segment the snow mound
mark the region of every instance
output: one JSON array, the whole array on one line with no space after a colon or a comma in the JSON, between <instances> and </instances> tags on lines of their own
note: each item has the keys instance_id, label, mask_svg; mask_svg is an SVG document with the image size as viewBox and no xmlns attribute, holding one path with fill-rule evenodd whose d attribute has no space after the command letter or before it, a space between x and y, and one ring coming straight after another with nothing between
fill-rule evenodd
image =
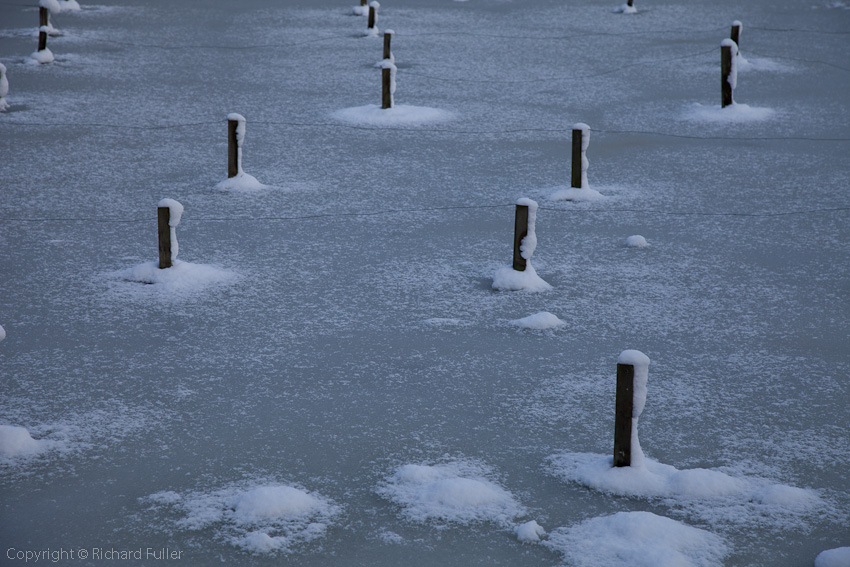
<instances>
[{"instance_id":1,"label":"snow mound","mask_svg":"<svg viewBox=\"0 0 850 567\"><path fill-rule=\"evenodd\" d=\"M816 557L814 565L816 567L850 567L850 547L842 547L823 551Z\"/></svg>"},{"instance_id":2,"label":"snow mound","mask_svg":"<svg viewBox=\"0 0 850 567\"><path fill-rule=\"evenodd\" d=\"M32 53L26 62L29 64L43 64L52 63L55 59L53 54L49 48L45 47L45 49L40 51L36 51Z\"/></svg>"},{"instance_id":3,"label":"snow mound","mask_svg":"<svg viewBox=\"0 0 850 567\"><path fill-rule=\"evenodd\" d=\"M757 107L751 107L745 104L735 103L724 108L719 105L711 106L704 106L698 103L696 103L688 108L684 114L685 119L693 120L703 122L726 123L739 123L756 122L766 120L770 118L774 115L775 111L769 108Z\"/></svg>"},{"instance_id":4,"label":"snow mound","mask_svg":"<svg viewBox=\"0 0 850 567\"><path fill-rule=\"evenodd\" d=\"M683 523L647 512L620 512L613 515L590 519L572 527L554 529L545 545L563 554L567 564L576 567L618 566L641 567L720 567L729 550L724 540L718 536Z\"/></svg>"},{"instance_id":5,"label":"snow mound","mask_svg":"<svg viewBox=\"0 0 850 567\"><path fill-rule=\"evenodd\" d=\"M630 7L628 3L624 3L624 4L614 10L615 13L630 14L636 14L638 9L632 5Z\"/></svg>"},{"instance_id":6,"label":"snow mound","mask_svg":"<svg viewBox=\"0 0 850 567\"><path fill-rule=\"evenodd\" d=\"M550 457L553 474L561 479L583 485L596 490L622 496L661 499L690 511L701 518L721 522L747 522L750 518L770 521L771 515L777 518L783 515L803 515L817 510L823 503L814 491L776 484L760 478L737 478L718 470L697 468L681 470L645 457L642 466L613 467L613 457L605 455L588 453L566 453Z\"/></svg>"},{"instance_id":7,"label":"snow mound","mask_svg":"<svg viewBox=\"0 0 850 567\"><path fill-rule=\"evenodd\" d=\"M555 192L550 195L549 199L553 201L597 201L605 198L601 193L588 187L579 188L569 187L556 188Z\"/></svg>"},{"instance_id":8,"label":"snow mound","mask_svg":"<svg viewBox=\"0 0 850 567\"><path fill-rule=\"evenodd\" d=\"M116 272L113 275L125 281L134 282L153 285L165 292L185 292L198 291L213 285L226 284L233 282L236 278L236 273L211 265L197 264L176 260L171 268L160 269L158 262L149 262Z\"/></svg>"},{"instance_id":9,"label":"snow mound","mask_svg":"<svg viewBox=\"0 0 850 567\"><path fill-rule=\"evenodd\" d=\"M636 248L645 248L649 247L649 245L644 237L640 235L633 235L626 238L625 244L627 247Z\"/></svg>"},{"instance_id":10,"label":"snow mound","mask_svg":"<svg viewBox=\"0 0 850 567\"><path fill-rule=\"evenodd\" d=\"M546 534L545 530L535 521L533 520L520 525L515 528L515 533L517 536L518 541L525 543L535 543L541 540L539 539Z\"/></svg>"},{"instance_id":11,"label":"snow mound","mask_svg":"<svg viewBox=\"0 0 850 567\"><path fill-rule=\"evenodd\" d=\"M0 425L0 457L7 458L11 458L40 453L46 449L44 441L33 439L27 429L23 427L8 425Z\"/></svg>"},{"instance_id":12,"label":"snow mound","mask_svg":"<svg viewBox=\"0 0 850 567\"><path fill-rule=\"evenodd\" d=\"M539 277L529 260L524 271L516 271L510 266L506 266L498 269L495 273L493 279L492 287L497 290L504 291L522 291L539 292L551 290L552 286Z\"/></svg>"},{"instance_id":13,"label":"snow mound","mask_svg":"<svg viewBox=\"0 0 850 567\"><path fill-rule=\"evenodd\" d=\"M156 506L169 506L183 513L183 517L175 522L178 528L188 530L215 529L216 538L254 554L292 553L295 547L317 539L324 535L340 508L327 498L292 486L274 483L265 483L251 486L232 486L211 492L195 492L182 496L172 491L159 492L141 499Z\"/></svg>"},{"instance_id":14,"label":"snow mound","mask_svg":"<svg viewBox=\"0 0 850 567\"><path fill-rule=\"evenodd\" d=\"M219 182L215 187L216 190L238 192L252 192L270 189L271 187L260 182L253 176L242 171L235 176Z\"/></svg>"},{"instance_id":15,"label":"snow mound","mask_svg":"<svg viewBox=\"0 0 850 567\"><path fill-rule=\"evenodd\" d=\"M522 328L540 330L550 329L564 327L566 323L550 312L543 311L520 319L512 320L511 323Z\"/></svg>"},{"instance_id":16,"label":"snow mound","mask_svg":"<svg viewBox=\"0 0 850 567\"><path fill-rule=\"evenodd\" d=\"M0 325L0 341L3 341L6 337L6 332L2 325Z\"/></svg>"},{"instance_id":17,"label":"snow mound","mask_svg":"<svg viewBox=\"0 0 850 567\"><path fill-rule=\"evenodd\" d=\"M376 490L380 495L401 506L405 517L414 522L425 523L431 521L440 523L449 522L464 524L488 521L509 527L512 519L523 514L525 510L512 494L488 478L490 472L481 465L463 461L454 461L445 464L433 465L422 465L408 464L400 467Z\"/></svg>"},{"instance_id":18,"label":"snow mound","mask_svg":"<svg viewBox=\"0 0 850 567\"><path fill-rule=\"evenodd\" d=\"M448 121L454 119L454 113L436 108L405 105L396 105L391 108L383 109L378 105L371 104L362 106L343 109L332 113L331 117L346 123L360 125L366 125L382 127L431 123Z\"/></svg>"}]
</instances>

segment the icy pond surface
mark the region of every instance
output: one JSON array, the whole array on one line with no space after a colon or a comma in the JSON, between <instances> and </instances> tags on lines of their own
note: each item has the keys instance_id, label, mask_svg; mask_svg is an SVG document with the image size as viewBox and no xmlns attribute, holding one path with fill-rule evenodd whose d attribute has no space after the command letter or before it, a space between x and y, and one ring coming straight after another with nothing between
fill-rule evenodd
<instances>
[{"instance_id":1,"label":"icy pond surface","mask_svg":"<svg viewBox=\"0 0 850 567\"><path fill-rule=\"evenodd\" d=\"M350 1L83 2L49 1L51 63L37 62L37 1L0 3L0 203L0 565L19 565L34 557L64 565L528 566L847 566L850 543L850 111L850 2L829 0L679 2L636 0L634 14L616 0L387 0L380 5L375 35ZM617 357L632 348L650 359L639 434L643 465L611 469ZM524 252L541 284L516 292L493 287L511 263L516 202L538 203ZM721 109L720 47L735 19L742 22L733 106ZM157 204L164 201L179 221L168 228L180 242L173 269L157 269ZM383 29L393 29L394 108L380 109ZM572 128L587 124L582 187L571 187ZM239 115L239 175L228 180L227 116Z\"/></svg>"}]
</instances>

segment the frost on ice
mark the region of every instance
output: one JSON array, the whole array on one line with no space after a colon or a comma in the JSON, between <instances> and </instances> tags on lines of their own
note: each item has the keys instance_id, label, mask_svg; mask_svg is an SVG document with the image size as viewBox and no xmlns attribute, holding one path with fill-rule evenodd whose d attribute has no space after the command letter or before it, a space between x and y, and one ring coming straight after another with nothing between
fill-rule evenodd
<instances>
[{"instance_id":1,"label":"frost on ice","mask_svg":"<svg viewBox=\"0 0 850 567\"><path fill-rule=\"evenodd\" d=\"M292 553L296 547L324 536L333 519L338 515L340 508L330 500L318 494L309 492L297 487L276 483L262 483L251 486L231 486L211 492L195 492L182 496L172 491L166 491L150 495L142 500L157 506L168 506L182 513L183 517L176 522L176 528L192 531L214 529L217 538L254 554Z\"/></svg>"},{"instance_id":2,"label":"frost on ice","mask_svg":"<svg viewBox=\"0 0 850 567\"><path fill-rule=\"evenodd\" d=\"M236 138L237 174L222 181L216 185L216 190L233 191L243 191L247 192L267 189L270 187L261 183L253 176L244 172L242 165L243 146L245 137L246 127L246 119L241 114L235 113L231 113L227 115L227 120L237 122L236 131Z\"/></svg>"},{"instance_id":3,"label":"frost on ice","mask_svg":"<svg viewBox=\"0 0 850 567\"><path fill-rule=\"evenodd\" d=\"M711 533L650 512L620 512L613 515L589 519L575 526L558 528L551 533L545 545L561 553L568 564L577 567L618 566L645 567L721 567L729 550L723 538Z\"/></svg>"},{"instance_id":4,"label":"frost on ice","mask_svg":"<svg viewBox=\"0 0 850 567\"><path fill-rule=\"evenodd\" d=\"M565 326L566 323L550 312L544 311L520 319L512 320L511 324L527 329L540 330L559 328Z\"/></svg>"},{"instance_id":5,"label":"frost on ice","mask_svg":"<svg viewBox=\"0 0 850 567\"><path fill-rule=\"evenodd\" d=\"M527 198L522 198L517 201L517 205L528 207L528 230L520 245L521 256L526 260L526 267L524 271L514 270L512 265L505 266L497 270L494 274L492 288L503 291L546 291L552 289L551 285L538 276L531 263L531 258L536 248L537 243L536 230L536 215L538 208L537 202Z\"/></svg>"},{"instance_id":6,"label":"frost on ice","mask_svg":"<svg viewBox=\"0 0 850 567\"><path fill-rule=\"evenodd\" d=\"M523 514L525 510L512 494L488 478L488 470L482 465L464 461L454 461L436 465L423 465L409 464L399 467L377 490L380 495L401 506L405 517L414 522L456 523L463 524L487 521L496 523L506 527L510 526L512 519Z\"/></svg>"}]
</instances>

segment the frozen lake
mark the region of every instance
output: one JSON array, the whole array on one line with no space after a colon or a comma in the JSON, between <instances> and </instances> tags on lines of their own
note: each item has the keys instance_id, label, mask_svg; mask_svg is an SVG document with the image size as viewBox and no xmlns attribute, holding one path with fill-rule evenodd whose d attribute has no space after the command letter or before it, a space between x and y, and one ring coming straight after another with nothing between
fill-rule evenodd
<instances>
[{"instance_id":1,"label":"frozen lake","mask_svg":"<svg viewBox=\"0 0 850 567\"><path fill-rule=\"evenodd\" d=\"M378 29L391 29L397 77L394 114L363 106L381 103L381 37L365 37L366 21L346 1L107 2L51 15L50 65L26 61L36 47L37 3L0 0L0 62L7 68L9 109L0 116L0 378L0 565L24 564L24 553L65 552L58 564L167 563L186 565L555 566L648 565L811 566L820 552L850 546L850 224L850 62L850 2L825 0L679 2L636 0L637 14L616 13L618 0L388 0L379 8ZM605 465L613 450L615 372L619 354L635 348L651 359L639 437L647 463L617 476ZM494 273L511 262L515 202L522 197L538 202L533 269L553 289L539 292L493 290ZM131 280L131 270L157 259L157 204L165 197L181 202L179 261L169 281L148 285ZM230 112L246 117L243 170L268 187L251 191L216 188L227 176L227 120ZM554 200L569 185L572 126L590 125L588 184L599 196L589 201ZM734 107L720 109L720 44L734 19L743 22ZM149 549L177 556L137 558ZM625 244L639 234L647 247Z\"/></svg>"}]
</instances>

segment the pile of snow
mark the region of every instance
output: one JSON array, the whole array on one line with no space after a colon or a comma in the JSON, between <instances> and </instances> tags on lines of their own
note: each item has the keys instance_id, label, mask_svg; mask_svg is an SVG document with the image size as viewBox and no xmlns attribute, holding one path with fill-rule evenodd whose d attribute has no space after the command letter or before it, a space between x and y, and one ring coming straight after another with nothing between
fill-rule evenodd
<instances>
[{"instance_id":1,"label":"pile of snow","mask_svg":"<svg viewBox=\"0 0 850 567\"><path fill-rule=\"evenodd\" d=\"M6 332L2 325L0 325L0 341L3 341L6 337Z\"/></svg>"},{"instance_id":2,"label":"pile of snow","mask_svg":"<svg viewBox=\"0 0 850 567\"><path fill-rule=\"evenodd\" d=\"M619 566L640 567L703 567L722 566L729 549L723 539L709 532L648 512L620 512L613 515L590 519L570 528L558 528L551 533L545 545L563 554L566 564L576 567Z\"/></svg>"},{"instance_id":3,"label":"pile of snow","mask_svg":"<svg viewBox=\"0 0 850 567\"><path fill-rule=\"evenodd\" d=\"M16 457L37 454L47 449L45 441L33 439L27 429L23 427L8 425L0 425L0 457L5 458L12 458Z\"/></svg>"},{"instance_id":4,"label":"pile of snow","mask_svg":"<svg viewBox=\"0 0 850 567\"><path fill-rule=\"evenodd\" d=\"M614 10L615 13L632 14L636 14L638 9L632 5L630 6L627 2Z\"/></svg>"},{"instance_id":5,"label":"pile of snow","mask_svg":"<svg viewBox=\"0 0 850 567\"><path fill-rule=\"evenodd\" d=\"M686 119L702 122L723 123L743 123L763 121L769 118L774 114L774 110L762 107L751 107L745 104L735 103L724 108L720 105L706 106L695 103L684 112L683 117Z\"/></svg>"},{"instance_id":6,"label":"pile of snow","mask_svg":"<svg viewBox=\"0 0 850 567\"><path fill-rule=\"evenodd\" d=\"M274 483L249 486L231 486L210 493L196 492L182 496L172 491L166 491L147 496L143 501L174 508L186 515L176 522L177 528L190 530L215 529L217 538L254 554L292 553L294 547L323 537L340 508L327 498L296 487Z\"/></svg>"},{"instance_id":7,"label":"pile of snow","mask_svg":"<svg viewBox=\"0 0 850 567\"><path fill-rule=\"evenodd\" d=\"M171 268L160 269L158 262L148 262L127 269L114 272L113 276L125 281L150 284L165 292L187 292L198 291L213 285L218 285L232 283L237 277L235 273L213 265L196 264L175 260Z\"/></svg>"},{"instance_id":8,"label":"pile of snow","mask_svg":"<svg viewBox=\"0 0 850 567\"><path fill-rule=\"evenodd\" d=\"M816 557L814 565L816 567L850 567L850 547L842 547L840 548L823 551Z\"/></svg>"},{"instance_id":9,"label":"pile of snow","mask_svg":"<svg viewBox=\"0 0 850 567\"><path fill-rule=\"evenodd\" d=\"M563 327L566 323L550 312L544 311L520 319L512 320L510 323L526 329L543 330Z\"/></svg>"},{"instance_id":10,"label":"pile of snow","mask_svg":"<svg viewBox=\"0 0 850 567\"><path fill-rule=\"evenodd\" d=\"M10 108L10 106L5 98L9 91L9 82L6 74L7 68L0 62L0 112L4 112Z\"/></svg>"},{"instance_id":11,"label":"pile of snow","mask_svg":"<svg viewBox=\"0 0 850 567\"><path fill-rule=\"evenodd\" d=\"M351 124L385 127L443 122L455 119L454 113L436 108L407 105L397 105L387 109L382 109L380 105L369 104L364 106L354 107L338 110L330 115L340 121Z\"/></svg>"},{"instance_id":12,"label":"pile of snow","mask_svg":"<svg viewBox=\"0 0 850 567\"><path fill-rule=\"evenodd\" d=\"M46 47L42 50L33 52L27 60L27 64L43 64L52 63L55 59L54 55L48 47ZM49 32L49 28L46 26L40 26L39 31Z\"/></svg>"},{"instance_id":13,"label":"pile of snow","mask_svg":"<svg viewBox=\"0 0 850 567\"><path fill-rule=\"evenodd\" d=\"M241 114L235 113L230 113L227 117L227 121L237 121L236 131L237 151L237 174L217 184L215 188L218 190L233 191L243 191L248 192L268 189L269 186L262 184L253 176L244 172L242 165L242 149L244 141L246 129L246 119Z\"/></svg>"},{"instance_id":14,"label":"pile of snow","mask_svg":"<svg viewBox=\"0 0 850 567\"><path fill-rule=\"evenodd\" d=\"M539 539L546 534L545 530L535 521L533 520L516 526L515 531L518 541L525 543L535 543L541 540Z\"/></svg>"},{"instance_id":15,"label":"pile of snow","mask_svg":"<svg viewBox=\"0 0 850 567\"><path fill-rule=\"evenodd\" d=\"M377 490L380 495L401 506L405 517L412 521L423 523L430 521L466 524L473 522L488 521L505 526L510 526L512 519L523 514L525 510L512 494L488 478L490 472L480 464L463 461L453 461L448 463L435 465L423 465L409 464L399 467Z\"/></svg>"},{"instance_id":16,"label":"pile of snow","mask_svg":"<svg viewBox=\"0 0 850 567\"><path fill-rule=\"evenodd\" d=\"M531 258L536 248L537 243L536 230L536 216L538 208L537 202L527 198L522 198L517 201L517 205L528 207L528 230L520 245L520 254L526 261L526 268L522 271L514 270L512 265L499 268L494 275L492 286L495 289L505 291L547 291L553 287L538 276L531 263Z\"/></svg>"},{"instance_id":17,"label":"pile of snow","mask_svg":"<svg viewBox=\"0 0 850 567\"><path fill-rule=\"evenodd\" d=\"M649 245L644 237L640 235L633 235L626 238L625 244L627 247L636 248L647 248Z\"/></svg>"},{"instance_id":18,"label":"pile of snow","mask_svg":"<svg viewBox=\"0 0 850 567\"><path fill-rule=\"evenodd\" d=\"M550 457L553 474L567 481L578 483L593 489L622 496L661 499L688 509L706 519L745 521L751 515L767 516L771 514L806 514L823 503L814 491L777 484L758 478L737 478L717 470L699 468L681 470L645 457L639 466L634 464L629 467L613 467L612 456L589 453L565 453Z\"/></svg>"},{"instance_id":19,"label":"pile of snow","mask_svg":"<svg viewBox=\"0 0 850 567\"><path fill-rule=\"evenodd\" d=\"M368 16L369 9L368 5L363 5L353 6L352 11L353 15L364 16Z\"/></svg>"}]
</instances>

